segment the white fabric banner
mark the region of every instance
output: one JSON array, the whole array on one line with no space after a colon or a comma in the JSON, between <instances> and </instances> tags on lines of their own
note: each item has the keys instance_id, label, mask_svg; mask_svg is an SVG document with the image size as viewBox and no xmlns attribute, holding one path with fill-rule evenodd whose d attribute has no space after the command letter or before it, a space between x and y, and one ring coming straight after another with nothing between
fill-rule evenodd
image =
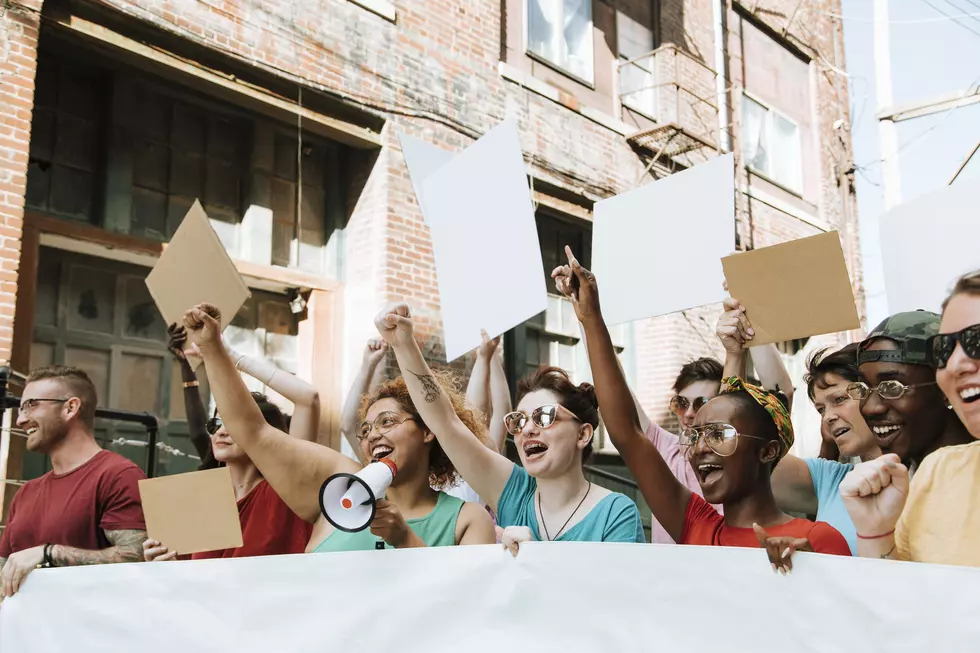
<instances>
[{"instance_id":1,"label":"white fabric banner","mask_svg":"<svg viewBox=\"0 0 980 653\"><path fill-rule=\"evenodd\" d=\"M0 649L3 653L136 651L143 653L237 652L252 653L347 651L397 653L452 651L507 653L519 651L574 653L651 651L688 652L877 652L976 651L980 637L980 569L797 554L792 575L776 575L760 549L592 543L527 543L515 560L499 546L377 551L55 569L32 572L18 595L4 602L0 611Z\"/></svg>"}]
</instances>

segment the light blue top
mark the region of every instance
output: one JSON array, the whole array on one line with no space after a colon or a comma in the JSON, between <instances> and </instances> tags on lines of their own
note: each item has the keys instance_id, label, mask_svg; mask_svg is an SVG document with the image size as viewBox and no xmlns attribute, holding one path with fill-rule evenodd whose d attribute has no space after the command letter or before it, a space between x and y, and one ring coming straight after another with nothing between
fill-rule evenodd
<instances>
[{"instance_id":1,"label":"light blue top","mask_svg":"<svg viewBox=\"0 0 980 653\"><path fill-rule=\"evenodd\" d=\"M844 536L853 555L857 556L857 538L856 529L845 507L839 491L839 487L846 474L855 467L851 464L816 458L805 459L808 466L813 486L818 502L817 520L827 523L837 530Z\"/></svg>"},{"instance_id":2,"label":"light blue top","mask_svg":"<svg viewBox=\"0 0 980 653\"><path fill-rule=\"evenodd\" d=\"M638 508L631 499L621 493L611 493L598 502L585 517L559 535L555 541L619 542L640 543L646 542ZM536 488L536 480L528 474L524 468L515 464L511 475L498 501L497 508L497 521L500 526L528 526L536 540L540 540L534 500ZM552 529L557 529L562 525L557 523Z\"/></svg>"}]
</instances>

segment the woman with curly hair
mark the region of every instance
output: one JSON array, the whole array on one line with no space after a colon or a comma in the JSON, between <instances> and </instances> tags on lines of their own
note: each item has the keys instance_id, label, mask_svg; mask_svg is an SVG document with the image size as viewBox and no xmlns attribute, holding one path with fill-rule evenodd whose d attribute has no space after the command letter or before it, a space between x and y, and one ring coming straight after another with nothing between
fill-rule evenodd
<instances>
[{"instance_id":1,"label":"woman with curly hair","mask_svg":"<svg viewBox=\"0 0 980 653\"><path fill-rule=\"evenodd\" d=\"M463 477L496 514L503 542L515 555L520 541L532 540L641 542L645 540L637 505L627 497L593 484L585 478L582 463L592 451L592 440L599 421L595 392L589 384L574 385L561 368L544 367L519 384L517 410L503 417L508 432L514 437L523 468L481 443L477 426L462 419L450 389L442 385L427 365L415 339L408 305L396 303L378 315L374 324L394 352L412 398L423 419L431 425L439 443Z\"/></svg>"},{"instance_id":2,"label":"woman with curly hair","mask_svg":"<svg viewBox=\"0 0 980 653\"><path fill-rule=\"evenodd\" d=\"M395 548L494 543L495 536L491 519L480 504L462 502L432 488L430 483L440 487L455 480L456 472L414 405L401 378L386 384L363 403L363 420L357 433L362 455L367 459L389 458L399 469L385 499L378 500L376 514L368 530L353 534L335 531L320 513L319 490L325 479L339 472L358 473L359 465L336 450L291 437L266 422L221 342L221 327L212 306L202 305L188 311L183 320L191 346L198 349L203 359L217 407L234 439L278 494L298 517L315 524L307 552L372 550L382 541ZM455 392L451 403L459 419L479 428L471 412L463 408L463 396Z\"/></svg>"}]
</instances>

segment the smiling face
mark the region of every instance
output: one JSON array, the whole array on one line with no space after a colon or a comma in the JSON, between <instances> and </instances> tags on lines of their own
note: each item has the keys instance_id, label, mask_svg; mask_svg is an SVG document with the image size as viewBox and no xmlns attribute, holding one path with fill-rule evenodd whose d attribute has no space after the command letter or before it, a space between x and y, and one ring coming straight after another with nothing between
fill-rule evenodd
<instances>
[{"instance_id":1,"label":"smiling face","mask_svg":"<svg viewBox=\"0 0 980 653\"><path fill-rule=\"evenodd\" d=\"M64 383L56 379L42 379L27 384L22 395L21 404L24 408L18 412L17 426L27 433L27 441L26 446L29 451L48 454L64 440L70 429L69 420L78 413L80 400L76 398L64 402L58 401L42 401L46 399L63 399L72 397Z\"/></svg>"},{"instance_id":2,"label":"smiling face","mask_svg":"<svg viewBox=\"0 0 980 653\"><path fill-rule=\"evenodd\" d=\"M880 451L876 439L861 413L861 402L850 398L846 391L849 381L840 375L830 372L823 375L814 386L814 406L821 417L821 436L828 441L832 441L836 444L841 455L845 457L860 457L870 459L880 456Z\"/></svg>"},{"instance_id":3,"label":"smiling face","mask_svg":"<svg viewBox=\"0 0 980 653\"><path fill-rule=\"evenodd\" d=\"M420 426L409 412L394 398L385 398L374 402L367 410L359 431L360 451L363 459L375 461L384 458L390 458L400 471L395 480L412 476L411 472L422 466L428 475L429 448L434 439L434 435Z\"/></svg>"},{"instance_id":4,"label":"smiling face","mask_svg":"<svg viewBox=\"0 0 980 653\"><path fill-rule=\"evenodd\" d=\"M748 496L769 473L767 463L775 462L779 452L779 444L774 441L763 441L748 437L738 436L733 455L722 456L711 450L701 437L688 451L689 462L697 474L705 500L714 504L722 504ZM733 426L741 434L756 435L760 425L735 398L723 394L708 402L697 414L694 425L727 424Z\"/></svg>"},{"instance_id":5,"label":"smiling face","mask_svg":"<svg viewBox=\"0 0 980 653\"><path fill-rule=\"evenodd\" d=\"M973 438L980 439L980 361L971 358L966 355L961 344L957 343L955 348L945 367L936 371L936 378L940 388ZM980 324L980 296L969 294L958 294L949 301L943 314L940 333L954 333L973 325Z\"/></svg>"},{"instance_id":6,"label":"smiling face","mask_svg":"<svg viewBox=\"0 0 980 653\"><path fill-rule=\"evenodd\" d=\"M711 380L698 380L684 387L678 394L686 400L687 406L683 414L678 415L682 428L688 428L694 425L697 411L694 406L703 403L698 399L708 400L712 399L718 395L720 390L720 382Z\"/></svg>"},{"instance_id":7,"label":"smiling face","mask_svg":"<svg viewBox=\"0 0 980 653\"><path fill-rule=\"evenodd\" d=\"M927 385L923 387L910 388L899 399L883 400L877 392L873 392L862 404L861 412L872 431L882 452L896 454L903 460L920 461L942 435L947 423L945 404L942 393L936 385ZM873 389L884 380L896 380L906 385L927 384L936 380L933 370L923 365L883 362L868 362L860 365L860 371L866 384ZM866 349L871 351L899 350L899 345L891 340L882 338L872 342Z\"/></svg>"},{"instance_id":8,"label":"smiling face","mask_svg":"<svg viewBox=\"0 0 980 653\"><path fill-rule=\"evenodd\" d=\"M537 478L555 478L581 465L582 452L591 440L593 434L591 425L581 423L566 409L558 408L555 422L546 429L535 424L531 416L538 407L560 403L560 396L549 390L540 389L529 393L522 398L516 409L528 417L522 431L515 436L515 443L522 463L529 474Z\"/></svg>"}]
</instances>

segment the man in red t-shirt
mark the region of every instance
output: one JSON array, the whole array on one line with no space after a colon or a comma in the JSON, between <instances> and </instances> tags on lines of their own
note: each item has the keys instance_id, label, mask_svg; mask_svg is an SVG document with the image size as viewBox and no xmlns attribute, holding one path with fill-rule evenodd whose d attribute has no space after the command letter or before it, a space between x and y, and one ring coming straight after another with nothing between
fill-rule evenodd
<instances>
[{"instance_id":1,"label":"man in red t-shirt","mask_svg":"<svg viewBox=\"0 0 980 653\"><path fill-rule=\"evenodd\" d=\"M49 455L53 470L23 485L14 497L0 544L0 576L4 596L11 596L18 591L28 574L36 568L141 561L141 544L146 536L138 485L144 474L134 463L116 453L101 449L94 439L94 423L97 400L95 387L83 371L72 367L52 366L33 370L27 379L16 424L27 433L27 449Z\"/></svg>"}]
</instances>

